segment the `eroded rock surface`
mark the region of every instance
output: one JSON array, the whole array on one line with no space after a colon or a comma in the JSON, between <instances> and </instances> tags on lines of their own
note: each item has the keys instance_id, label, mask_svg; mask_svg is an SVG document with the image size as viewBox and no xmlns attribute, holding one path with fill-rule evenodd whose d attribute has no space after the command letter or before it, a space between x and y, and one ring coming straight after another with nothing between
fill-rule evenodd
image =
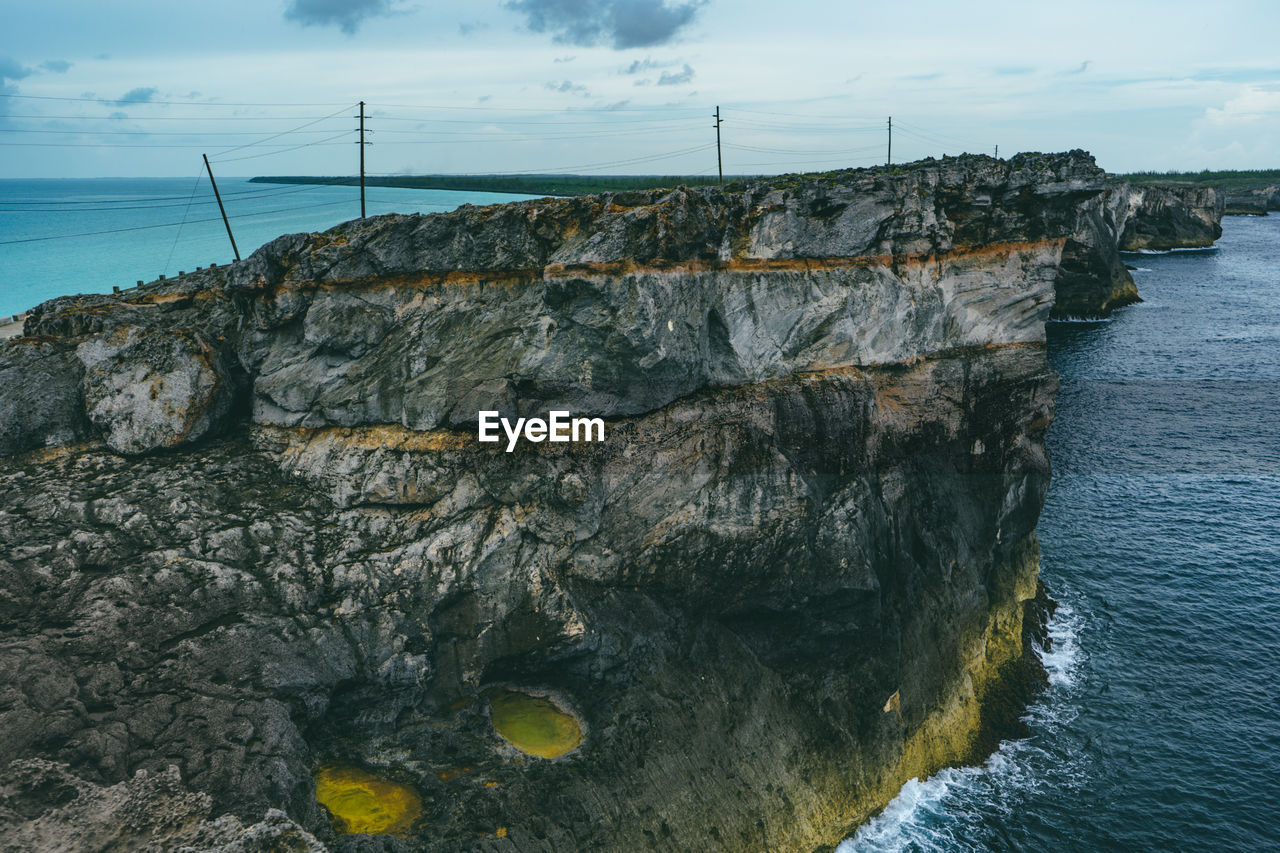
<instances>
[{"instance_id":1,"label":"eroded rock surface","mask_svg":"<svg viewBox=\"0 0 1280 853\"><path fill-rule=\"evenodd\" d=\"M231 406L232 383L217 363L217 354L198 334L122 324L107 333L92 337L77 346L76 355L85 368L83 383L86 412L110 448L122 453L136 454L193 442L220 426Z\"/></svg>"},{"instance_id":2,"label":"eroded rock surface","mask_svg":"<svg viewBox=\"0 0 1280 853\"><path fill-rule=\"evenodd\" d=\"M11 762L0 777L0 818L5 832L0 833L0 850L4 853L121 850L147 851L151 853L324 853L326 847L277 809L268 809L262 820L247 827L231 815L208 821L211 802L209 795L191 792L184 785L175 766L158 773L140 770L130 779L105 787L82 780L62 765L36 758Z\"/></svg>"},{"instance_id":3,"label":"eroded rock surface","mask_svg":"<svg viewBox=\"0 0 1280 853\"><path fill-rule=\"evenodd\" d=\"M1049 479L1043 443L1056 383L1043 355L1043 324L1065 293L1114 291L1115 222L1102 173L1083 152L995 159L970 157L718 188L533 201L432 216L386 216L274 241L243 262L119 296L56 299L31 314L24 338L1 349L0 412L24 401L21 371L37 372L66 398L6 431L0 478L0 765L35 760L64 764L88 799L160 779L184 832L221 825L232 843L270 833L339 850L813 850L883 806L905 780L983 755L1015 722L1037 675L1027 638L1037 621L1035 523ZM409 838L338 836L314 798L313 770L324 764L357 764L416 788L425 814ZM488 697L508 688L552 697L581 724L582 744L552 760L524 754L493 731ZM608 420L604 443L522 445L513 452L475 441L480 408L523 415L563 409ZM0 840L15 845L61 823L92 839L111 809L65 809L55 796L44 810L0 806Z\"/></svg>"},{"instance_id":4,"label":"eroded rock surface","mask_svg":"<svg viewBox=\"0 0 1280 853\"><path fill-rule=\"evenodd\" d=\"M1271 211L1280 210L1280 185L1247 189L1218 190L1225 198L1225 214L1230 215L1246 215L1265 216Z\"/></svg>"},{"instance_id":5,"label":"eroded rock surface","mask_svg":"<svg viewBox=\"0 0 1280 853\"><path fill-rule=\"evenodd\" d=\"M85 414L82 385L83 369L66 343L39 339L25 338L6 343L0 349L0 449L0 455L9 455L48 446L72 444L89 438L94 432Z\"/></svg>"},{"instance_id":6,"label":"eroded rock surface","mask_svg":"<svg viewBox=\"0 0 1280 853\"><path fill-rule=\"evenodd\" d=\"M1123 251L1155 250L1164 251L1179 248L1204 248L1212 245L1222 235L1221 220L1224 214L1225 202L1223 195L1211 187L1188 185L1123 183L1110 194L1109 206L1114 214L1119 249Z\"/></svg>"},{"instance_id":7,"label":"eroded rock surface","mask_svg":"<svg viewBox=\"0 0 1280 853\"><path fill-rule=\"evenodd\" d=\"M340 759L412 774L424 797L428 828L407 849L481 849L507 828L503 849L619 849L652 832L651 846L668 849L801 849L834 838L913 775L979 754L991 731L980 702L1020 682L1024 606L1035 592L1035 520L1048 480L1042 445L1053 385L1041 351L1033 348L922 363L914 368L843 372L685 401L615 427L610 442L553 453L481 449L465 435L402 433L399 445L380 432L263 428L254 449L239 439L148 461L88 451L6 469L2 539L22 544L0 560L4 590L4 760L36 755L70 764L87 780L103 786L176 763L190 788L211 795L214 810L252 821L273 805L335 844L311 797L311 768ZM529 760L501 741L486 720L485 688L506 684L556 691L570 698L587 732L583 746L554 763ZM379 471L392 465L418 485L399 494L350 493L342 510L310 485L346 488L344 470Z\"/></svg>"}]
</instances>

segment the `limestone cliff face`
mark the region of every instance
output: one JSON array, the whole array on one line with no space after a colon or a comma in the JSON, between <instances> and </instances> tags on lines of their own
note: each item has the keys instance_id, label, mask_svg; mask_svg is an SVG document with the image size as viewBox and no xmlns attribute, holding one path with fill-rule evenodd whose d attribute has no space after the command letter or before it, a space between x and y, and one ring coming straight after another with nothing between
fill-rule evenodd
<instances>
[{"instance_id":1,"label":"limestone cliff face","mask_svg":"<svg viewBox=\"0 0 1280 853\"><path fill-rule=\"evenodd\" d=\"M55 826L89 850L124 797L139 820L126 846L172 848L234 827L312 845L307 833L263 814L276 807L333 849L372 849L369 837L335 835L315 800L311 773L320 763L355 762L414 785L425 809L414 838L378 840L380 850L807 850L831 842L886 802L906 779L979 756L1013 722L1036 673L1028 653L1038 557L1034 528L1049 477L1043 444L1055 383L1043 353L1043 324L1067 283L1072 253L1104 255L1105 177L1086 154L972 157L704 190L621 194L367 220L272 242L244 262L125 295L54 300L32 314L24 337L0 349L0 461L0 670L5 671L0 772L0 849L19 849ZM494 734L486 695L501 686L549 694L581 720L583 745L559 759L526 757ZM475 441L479 409L529 416L557 408L608 420L605 442L504 447Z\"/></svg>"},{"instance_id":2,"label":"limestone cliff face","mask_svg":"<svg viewBox=\"0 0 1280 853\"><path fill-rule=\"evenodd\" d=\"M1055 301L1051 316L1058 318L1106 316L1117 308L1140 300L1136 284L1120 257L1118 249L1120 231L1113 208L1116 190L1112 189L1081 205L1078 225L1065 244L1055 287Z\"/></svg>"},{"instance_id":3,"label":"limestone cliff face","mask_svg":"<svg viewBox=\"0 0 1280 853\"><path fill-rule=\"evenodd\" d=\"M1225 207L1225 197L1212 187L1123 183L1112 189L1108 205L1114 217L1119 249L1123 251L1154 250L1163 251L1178 248L1204 248L1212 245L1222 234L1221 222Z\"/></svg>"},{"instance_id":4,"label":"limestone cliff face","mask_svg":"<svg viewBox=\"0 0 1280 853\"><path fill-rule=\"evenodd\" d=\"M1111 180L1101 196L1082 205L1078 227L1065 246L1056 285L1054 317L1082 317L1105 316L1117 308L1140 300L1138 288L1117 251L1162 250L1209 247L1222 235L1221 220L1224 213L1223 196L1212 188L1178 185L1145 185Z\"/></svg>"},{"instance_id":5,"label":"limestone cliff face","mask_svg":"<svg viewBox=\"0 0 1280 853\"><path fill-rule=\"evenodd\" d=\"M1225 215L1246 215L1265 216L1270 211L1280 210L1280 185L1248 189L1238 189L1219 191L1225 198Z\"/></svg>"}]
</instances>

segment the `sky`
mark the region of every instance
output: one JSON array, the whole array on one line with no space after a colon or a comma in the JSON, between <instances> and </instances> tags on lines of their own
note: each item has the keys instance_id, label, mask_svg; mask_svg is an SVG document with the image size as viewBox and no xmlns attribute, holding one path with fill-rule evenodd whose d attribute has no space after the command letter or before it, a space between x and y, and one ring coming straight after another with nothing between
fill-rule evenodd
<instances>
[{"instance_id":1,"label":"sky","mask_svg":"<svg viewBox=\"0 0 1280 853\"><path fill-rule=\"evenodd\" d=\"M724 173L767 174L876 164L888 157L888 119L893 116L893 161L966 152L1088 149L1108 171L1280 168L1280 3L1275 0L1114 0L1061 3L849 0L230 0L200 4L167 0L0 0L0 178L197 175L207 155L226 176L356 173L358 102L365 101L369 174L568 172L595 174L716 174L715 109L720 107Z\"/></svg>"}]
</instances>

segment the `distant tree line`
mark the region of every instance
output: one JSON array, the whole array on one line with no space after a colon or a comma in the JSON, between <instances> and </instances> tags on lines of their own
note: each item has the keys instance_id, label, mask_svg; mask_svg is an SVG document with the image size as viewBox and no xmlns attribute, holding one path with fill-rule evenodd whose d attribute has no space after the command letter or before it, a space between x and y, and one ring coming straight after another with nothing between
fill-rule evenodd
<instances>
[{"instance_id":1,"label":"distant tree line","mask_svg":"<svg viewBox=\"0 0 1280 853\"><path fill-rule=\"evenodd\" d=\"M1142 171L1119 175L1122 179L1135 183L1181 183L1212 186L1229 189L1243 189L1258 188L1280 184L1280 168L1260 170L1205 170L1198 172L1168 172Z\"/></svg>"},{"instance_id":2,"label":"distant tree line","mask_svg":"<svg viewBox=\"0 0 1280 853\"><path fill-rule=\"evenodd\" d=\"M678 186L705 186L718 184L717 178L705 176L653 175L597 176L572 175L426 175L422 176L388 176L366 177L366 186L446 190L459 190L538 195L571 196L614 191L670 188ZM359 183L358 177L294 176L261 176L252 178L250 182L288 184L355 185Z\"/></svg>"}]
</instances>

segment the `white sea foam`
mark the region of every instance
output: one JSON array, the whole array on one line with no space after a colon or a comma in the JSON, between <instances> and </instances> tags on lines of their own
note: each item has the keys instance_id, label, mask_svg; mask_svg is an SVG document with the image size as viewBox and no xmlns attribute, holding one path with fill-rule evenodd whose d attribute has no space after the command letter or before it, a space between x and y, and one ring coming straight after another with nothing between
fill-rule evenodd
<instances>
[{"instance_id":1,"label":"white sea foam","mask_svg":"<svg viewBox=\"0 0 1280 853\"><path fill-rule=\"evenodd\" d=\"M937 829L928 825L942 810L944 801L951 789L960 780L953 778L963 774L963 770L946 770L923 782L917 779L909 780L894 799L879 816L861 827L854 836L841 842L834 853L860 853L864 851L883 851L887 853L915 849L924 843L929 850L935 841L939 841Z\"/></svg>"},{"instance_id":2,"label":"white sea foam","mask_svg":"<svg viewBox=\"0 0 1280 853\"><path fill-rule=\"evenodd\" d=\"M1047 323L1074 324L1095 324L1108 323L1112 322L1112 318L1108 317L1088 316L1080 316L1068 315L1070 316L1052 317L1047 320Z\"/></svg>"},{"instance_id":3,"label":"white sea foam","mask_svg":"<svg viewBox=\"0 0 1280 853\"><path fill-rule=\"evenodd\" d=\"M1082 626L1082 618L1068 603L1059 603L1057 610L1047 626L1048 649L1037 647L1036 651L1048 674L1050 687L1071 687L1077 682L1081 655L1079 637ZM1052 697L1046 697L1050 702Z\"/></svg>"},{"instance_id":4,"label":"white sea foam","mask_svg":"<svg viewBox=\"0 0 1280 853\"><path fill-rule=\"evenodd\" d=\"M984 846L968 830L975 820L1012 814L1018 800L1045 784L1063 785L1064 780L1081 777L1082 769L1050 753L1040 744L1077 715L1069 696L1078 683L1083 656L1078 640L1085 621L1071 605L1061 602L1048 626L1048 649L1035 648L1049 676L1049 687L1023 717L1032 730L1031 738L1005 742L982 766L946 769L923 781L915 778L907 782L892 802L878 815L837 846L836 853L906 853L910 851L937 851L941 853L984 850ZM1051 780L1041 779L1043 766L1053 766L1061 778Z\"/></svg>"},{"instance_id":5,"label":"white sea foam","mask_svg":"<svg viewBox=\"0 0 1280 853\"><path fill-rule=\"evenodd\" d=\"M1210 246L1208 247L1182 247L1165 250L1143 249L1121 251L1122 255L1136 254L1141 255L1164 255L1180 253L1212 253L1218 250L1218 246Z\"/></svg>"}]
</instances>

